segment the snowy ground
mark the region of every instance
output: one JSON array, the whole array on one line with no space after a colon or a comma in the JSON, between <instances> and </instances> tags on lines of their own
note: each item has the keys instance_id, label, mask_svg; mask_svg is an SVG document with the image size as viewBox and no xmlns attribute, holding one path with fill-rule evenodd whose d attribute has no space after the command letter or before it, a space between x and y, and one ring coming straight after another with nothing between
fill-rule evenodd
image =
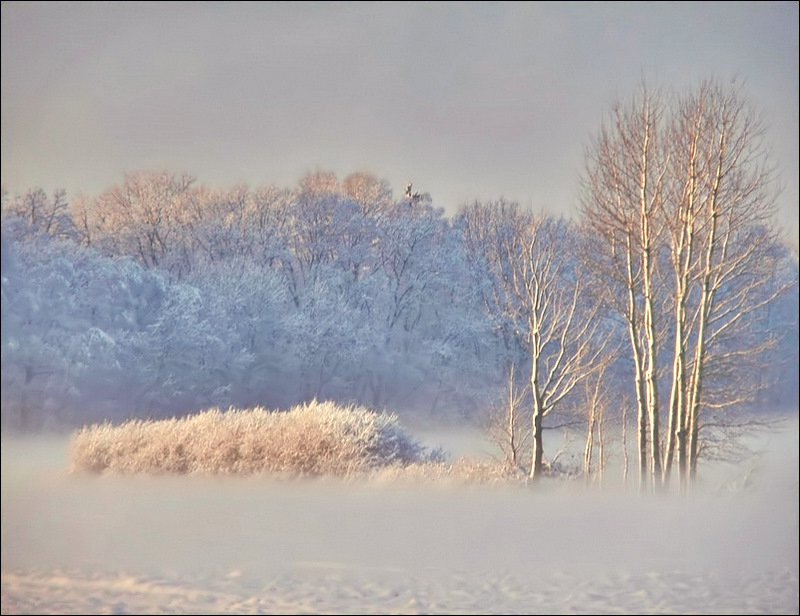
<instances>
[{"instance_id":1,"label":"snowy ground","mask_svg":"<svg viewBox=\"0 0 800 616\"><path fill-rule=\"evenodd\" d=\"M2 440L2 613L70 614L367 613L595 614L600 613L798 614L798 425L795 420L784 432L763 437L764 454L737 468L706 469L703 492L687 498L644 498L614 488L603 493L583 491L563 484L545 483L536 489L343 483L338 481L278 482L261 479L214 479L194 477L89 477L68 475L66 440ZM462 454L469 448L469 437L442 436L441 444ZM737 487L747 475L748 488ZM737 489L719 489L725 482Z\"/></svg>"}]
</instances>

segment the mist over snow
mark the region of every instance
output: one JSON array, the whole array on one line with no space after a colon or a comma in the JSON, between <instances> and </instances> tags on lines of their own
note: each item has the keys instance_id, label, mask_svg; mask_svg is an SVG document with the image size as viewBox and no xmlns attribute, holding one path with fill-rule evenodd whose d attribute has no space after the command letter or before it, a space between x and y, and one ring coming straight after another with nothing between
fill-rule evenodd
<instances>
[{"instance_id":1,"label":"mist over snow","mask_svg":"<svg viewBox=\"0 0 800 616\"><path fill-rule=\"evenodd\" d=\"M796 613L798 605L798 420L794 416L777 431L759 434L755 454L737 466L719 464L708 470L701 487L685 498L642 497L633 490L586 491L564 482L546 482L536 488L347 482L335 480L279 481L240 478L83 476L66 474L66 441L61 438L2 438L2 533L3 611L26 597L19 588L38 588L39 613L54 612L47 593L59 594L55 577L74 581L73 601L82 606L81 583L99 600L124 609L160 610L169 595L178 614L213 605L219 614L236 608L211 603L213 596L255 598L248 611L258 613L258 598L284 597L282 612L372 613L422 610L431 613L515 613L585 613L612 609L626 614L649 608L672 613ZM480 442L473 442L473 454L482 456Z\"/></svg>"}]
</instances>

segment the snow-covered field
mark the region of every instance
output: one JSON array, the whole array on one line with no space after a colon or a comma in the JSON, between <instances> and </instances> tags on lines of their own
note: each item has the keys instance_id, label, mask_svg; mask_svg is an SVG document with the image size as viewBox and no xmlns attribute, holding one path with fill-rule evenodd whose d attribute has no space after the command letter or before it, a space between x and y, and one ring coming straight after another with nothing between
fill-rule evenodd
<instances>
[{"instance_id":1,"label":"snow-covered field","mask_svg":"<svg viewBox=\"0 0 800 616\"><path fill-rule=\"evenodd\" d=\"M70 614L365 613L597 614L602 613L798 614L798 424L795 419L784 432L762 436L763 454L738 467L703 468L703 490L689 497L645 497L613 488L601 493L549 481L533 489L483 486L385 484L332 481L282 482L259 479L180 477L91 477L68 475L66 439L2 439L2 613ZM440 443L462 455L470 447L470 436L442 436Z\"/></svg>"}]
</instances>

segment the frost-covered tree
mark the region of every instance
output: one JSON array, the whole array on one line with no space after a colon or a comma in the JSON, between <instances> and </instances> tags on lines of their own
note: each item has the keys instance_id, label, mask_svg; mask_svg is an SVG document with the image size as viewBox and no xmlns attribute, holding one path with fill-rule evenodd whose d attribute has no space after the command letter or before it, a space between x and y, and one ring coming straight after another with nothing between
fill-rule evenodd
<instances>
[{"instance_id":1,"label":"frost-covered tree","mask_svg":"<svg viewBox=\"0 0 800 616\"><path fill-rule=\"evenodd\" d=\"M370 173L362 171L349 174L342 182L342 190L347 197L361 206L362 212L367 216L378 216L383 212L390 211L394 205L393 193L388 181L380 179Z\"/></svg>"},{"instance_id":2,"label":"frost-covered tree","mask_svg":"<svg viewBox=\"0 0 800 616\"><path fill-rule=\"evenodd\" d=\"M13 232L21 237L29 237L34 235L43 234L62 239L77 239L77 229L70 212L70 206L66 196L66 191L62 189L56 190L50 197L42 188L34 188L27 191L23 195L8 199L4 195L2 209L2 213L5 217L19 219L13 227Z\"/></svg>"},{"instance_id":3,"label":"frost-covered tree","mask_svg":"<svg viewBox=\"0 0 800 616\"><path fill-rule=\"evenodd\" d=\"M147 267L165 266L169 264L169 256L174 253L180 243L186 200L190 198L195 179L186 173L178 174L163 172L141 172L126 174L122 183L109 189L94 199L84 199L76 202L74 217L81 222L85 243L90 244L106 255L129 255Z\"/></svg>"},{"instance_id":4,"label":"frost-covered tree","mask_svg":"<svg viewBox=\"0 0 800 616\"><path fill-rule=\"evenodd\" d=\"M227 334L225 324L195 287L172 283L165 274L142 267L129 258L103 258L96 251L41 234L33 240L16 241L12 226L20 221L3 220L3 275L2 300L3 424L32 430L47 424L57 426L104 418L116 419L130 415L159 415L182 412L211 404L224 404L233 373L241 372L246 355L237 346L237 339Z\"/></svg>"}]
</instances>

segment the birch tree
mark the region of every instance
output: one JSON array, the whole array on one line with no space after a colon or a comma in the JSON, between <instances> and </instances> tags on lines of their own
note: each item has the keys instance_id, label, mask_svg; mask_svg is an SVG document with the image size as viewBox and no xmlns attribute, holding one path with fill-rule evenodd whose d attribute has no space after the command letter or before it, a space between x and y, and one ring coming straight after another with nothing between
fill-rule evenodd
<instances>
[{"instance_id":1,"label":"birch tree","mask_svg":"<svg viewBox=\"0 0 800 616\"><path fill-rule=\"evenodd\" d=\"M695 90L669 100L647 89L628 106L617 105L610 127L602 129L588 152L583 211L586 223L595 236L593 260L628 328L639 417L640 479L645 474L645 449L650 446L650 477L639 482L656 486L669 482L677 460L683 490L696 473L701 444L702 413L742 404L756 392L755 383L749 392L736 385L747 383L750 363L758 361L773 342L771 335L756 336L752 326L761 311L786 290L788 284L773 284L780 252L771 222L777 193L773 173L761 140L763 128L734 81L727 86L708 81ZM664 373L669 393L664 399L667 428L662 452L659 431L659 373ZM644 437L645 421L649 422L649 444Z\"/></svg>"},{"instance_id":2,"label":"birch tree","mask_svg":"<svg viewBox=\"0 0 800 616\"><path fill-rule=\"evenodd\" d=\"M484 258L494 278L491 310L504 327L509 327L527 355L531 405L531 456L529 479L536 480L544 472L543 421L584 380L595 371L602 352L602 344L597 345L599 302L593 302L582 268L564 247L574 243L575 236L567 223L541 215L520 211L516 204L502 202L498 204L481 205L477 203L467 208L463 218L485 226L466 225L465 232L472 235L472 244L482 246Z\"/></svg>"},{"instance_id":3,"label":"birch tree","mask_svg":"<svg viewBox=\"0 0 800 616\"><path fill-rule=\"evenodd\" d=\"M747 358L757 357L773 343L770 337L752 340L747 335L750 316L773 301L786 288L784 284L770 289L769 282L777 269L778 243L771 224L777 194L773 173L762 142L763 126L755 113L746 103L736 82L725 86L708 81L677 101L675 119L669 131L674 189L664 216L674 224L669 235L671 263L674 274L675 345L670 417L673 426L668 441L676 445L681 484L685 489L688 479L696 475L700 446L701 408L723 407L739 400L740 392L728 385L719 391L705 392L716 370L745 367ZM667 449L667 470L671 464L675 446Z\"/></svg>"},{"instance_id":4,"label":"birch tree","mask_svg":"<svg viewBox=\"0 0 800 616\"><path fill-rule=\"evenodd\" d=\"M583 215L592 238L592 261L600 274L598 278L606 285L607 297L623 317L630 344L637 415L637 435L640 488L647 490L651 480L657 483L661 477L660 422L658 379L658 348L656 276L657 254L664 229L658 214L661 207L666 160L659 138L663 105L658 95L645 90L628 105L616 104L608 125L603 127L587 153L587 170L584 180Z\"/></svg>"}]
</instances>

